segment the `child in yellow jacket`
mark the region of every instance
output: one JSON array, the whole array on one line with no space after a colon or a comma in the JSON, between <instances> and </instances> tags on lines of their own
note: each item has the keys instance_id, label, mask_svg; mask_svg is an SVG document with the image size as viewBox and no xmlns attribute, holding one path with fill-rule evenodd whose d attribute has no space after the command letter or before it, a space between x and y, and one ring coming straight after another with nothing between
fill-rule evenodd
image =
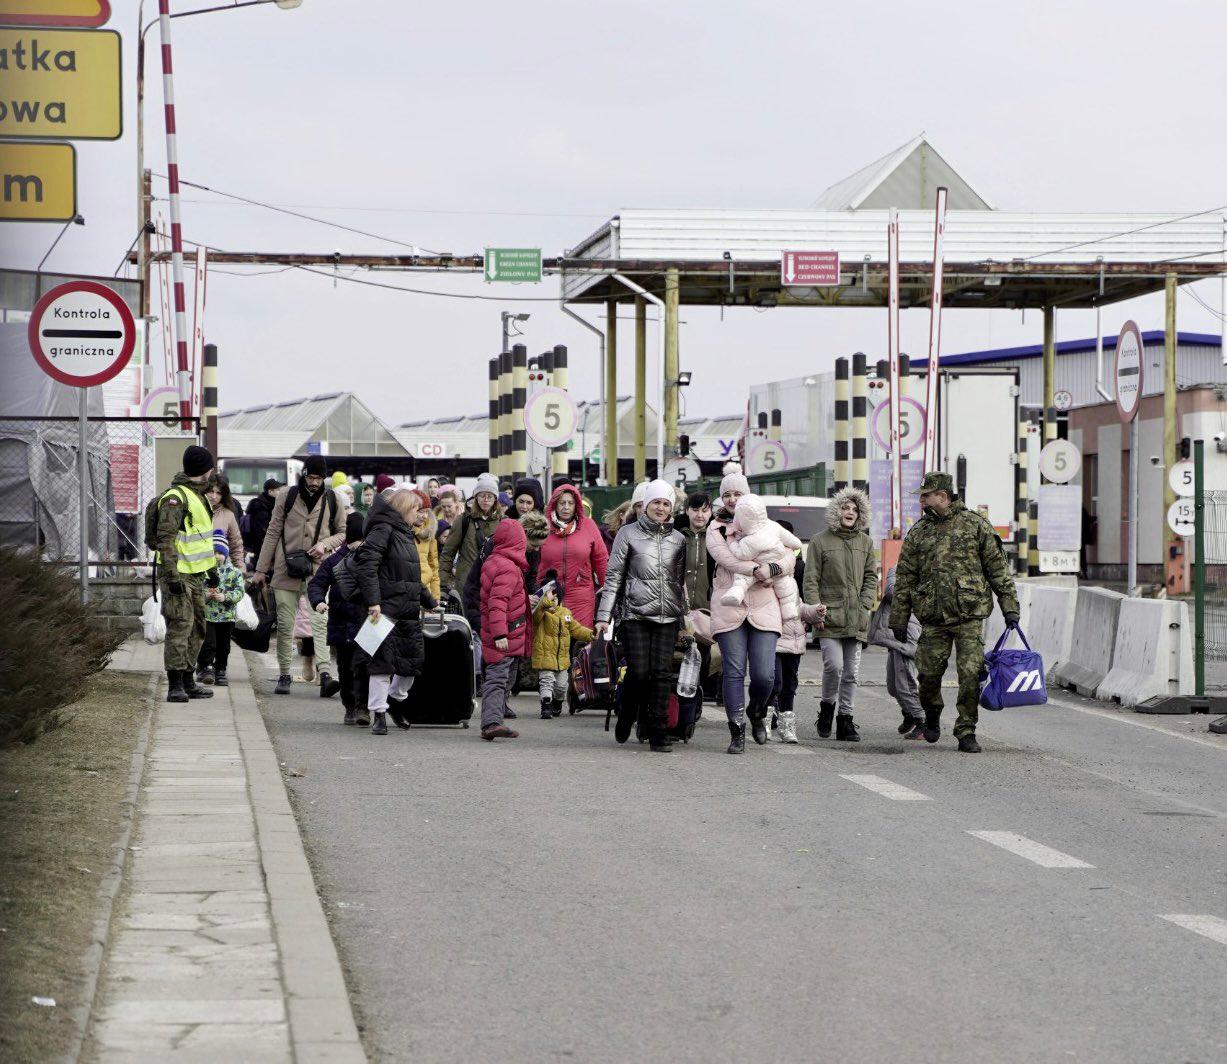
<instances>
[{"instance_id":1,"label":"child in yellow jacket","mask_svg":"<svg viewBox=\"0 0 1227 1064\"><path fill-rule=\"evenodd\" d=\"M555 570L548 570L539 587L533 611L533 624L532 667L539 673L539 694L541 701L541 720L561 716L562 702L568 687L572 641L589 642L593 639L593 632L577 622L563 603L564 587L558 582Z\"/></svg>"}]
</instances>

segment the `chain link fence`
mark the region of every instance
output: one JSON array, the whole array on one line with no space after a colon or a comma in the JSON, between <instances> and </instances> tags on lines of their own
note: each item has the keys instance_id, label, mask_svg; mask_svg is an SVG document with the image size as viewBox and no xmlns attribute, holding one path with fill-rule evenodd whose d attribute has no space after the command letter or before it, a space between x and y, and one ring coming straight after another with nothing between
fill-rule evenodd
<instances>
[{"instance_id":1,"label":"chain link fence","mask_svg":"<svg viewBox=\"0 0 1227 1064\"><path fill-rule=\"evenodd\" d=\"M79 426L76 418L22 418L0 417L0 544L35 551L48 561L77 567L81 561L80 527ZM144 510L149 501L166 488L158 482L153 426L159 436L172 435L185 445L195 439L195 433L180 432L136 418L90 418L86 432L89 479L86 489L89 523L89 540L86 553L92 579L126 574L147 562L149 553L144 544Z\"/></svg>"},{"instance_id":2,"label":"chain link fence","mask_svg":"<svg viewBox=\"0 0 1227 1064\"><path fill-rule=\"evenodd\" d=\"M1215 490L1204 492L1204 540L1206 556L1205 575L1205 618L1204 641L1206 659L1227 662L1227 490Z\"/></svg>"}]
</instances>

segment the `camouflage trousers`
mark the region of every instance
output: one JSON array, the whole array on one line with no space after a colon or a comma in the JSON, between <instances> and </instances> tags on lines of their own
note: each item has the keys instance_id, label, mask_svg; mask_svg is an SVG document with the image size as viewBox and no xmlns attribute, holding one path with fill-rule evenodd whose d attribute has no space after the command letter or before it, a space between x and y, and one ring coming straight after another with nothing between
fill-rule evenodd
<instances>
[{"instance_id":1,"label":"camouflage trousers","mask_svg":"<svg viewBox=\"0 0 1227 1064\"><path fill-rule=\"evenodd\" d=\"M183 593L179 595L172 594L167 581L159 580L159 587L162 605L162 614L166 622L167 631L164 649L164 662L166 670L195 670L197 658L206 633L205 600L205 574L196 574L179 574L179 581L183 587Z\"/></svg>"},{"instance_id":2,"label":"camouflage trousers","mask_svg":"<svg viewBox=\"0 0 1227 1064\"><path fill-rule=\"evenodd\" d=\"M957 701L958 717L952 733L957 737L974 733L977 725L980 678L984 663L982 621L976 620L949 625L925 625L918 640L915 659L919 675L919 697L921 706L927 715L939 716L943 708L941 684L953 648L959 684Z\"/></svg>"}]
</instances>

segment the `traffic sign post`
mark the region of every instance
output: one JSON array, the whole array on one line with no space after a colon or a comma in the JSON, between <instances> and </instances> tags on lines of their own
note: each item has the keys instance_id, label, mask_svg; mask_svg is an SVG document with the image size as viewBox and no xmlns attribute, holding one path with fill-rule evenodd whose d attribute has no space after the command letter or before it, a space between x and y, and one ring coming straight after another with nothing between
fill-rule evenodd
<instances>
[{"instance_id":1,"label":"traffic sign post","mask_svg":"<svg viewBox=\"0 0 1227 1064\"><path fill-rule=\"evenodd\" d=\"M578 408L567 392L558 388L548 387L537 390L527 401L523 413L525 431L536 442L546 448L562 447L573 437L579 422Z\"/></svg>"},{"instance_id":2,"label":"traffic sign post","mask_svg":"<svg viewBox=\"0 0 1227 1064\"><path fill-rule=\"evenodd\" d=\"M789 458L786 448L779 441L764 440L753 447L748 453L746 462L747 473L751 475L779 473L787 470L789 466Z\"/></svg>"},{"instance_id":3,"label":"traffic sign post","mask_svg":"<svg viewBox=\"0 0 1227 1064\"><path fill-rule=\"evenodd\" d=\"M76 281L59 285L44 294L35 306L28 325L28 341L31 353L42 370L56 381L79 389L78 437L79 519L79 577L82 602L88 602L89 483L87 414L88 388L110 381L126 367L135 345L135 321L125 302L112 289L93 281Z\"/></svg>"},{"instance_id":4,"label":"traffic sign post","mask_svg":"<svg viewBox=\"0 0 1227 1064\"><path fill-rule=\"evenodd\" d=\"M484 255L484 277L487 282L538 283L542 280L542 253L540 248L486 248Z\"/></svg>"},{"instance_id":5,"label":"traffic sign post","mask_svg":"<svg viewBox=\"0 0 1227 1064\"><path fill-rule=\"evenodd\" d=\"M904 395L899 405L899 414L900 456L908 455L923 443L926 430L926 420L924 407L916 400ZM883 426L883 421L894 417L891 400L887 399L876 406L870 419L871 431L875 440L882 449L888 452L893 452L890 442L891 427L889 422Z\"/></svg>"},{"instance_id":6,"label":"traffic sign post","mask_svg":"<svg viewBox=\"0 0 1227 1064\"><path fill-rule=\"evenodd\" d=\"M1129 476L1127 566L1128 594L1132 597L1138 595L1137 574L1138 469L1139 432L1136 417L1141 400L1144 376L1143 344L1140 332L1135 322L1129 320L1122 326L1116 346L1115 373L1116 404L1122 423L1130 425Z\"/></svg>"},{"instance_id":7,"label":"traffic sign post","mask_svg":"<svg viewBox=\"0 0 1227 1064\"><path fill-rule=\"evenodd\" d=\"M121 46L119 33L111 30L44 29L0 27L0 53L7 57L5 94L0 99L0 136L12 138L118 139L122 134L121 73Z\"/></svg>"},{"instance_id":8,"label":"traffic sign post","mask_svg":"<svg viewBox=\"0 0 1227 1064\"><path fill-rule=\"evenodd\" d=\"M1060 412L1067 412L1072 408L1073 402L1073 396L1071 392L1064 389L1055 391L1053 399L1053 404L1055 409Z\"/></svg>"},{"instance_id":9,"label":"traffic sign post","mask_svg":"<svg viewBox=\"0 0 1227 1064\"><path fill-rule=\"evenodd\" d=\"M781 283L786 286L812 287L838 286L840 282L839 269L839 253L835 251L806 251L786 250L781 253Z\"/></svg>"},{"instance_id":10,"label":"traffic sign post","mask_svg":"<svg viewBox=\"0 0 1227 1064\"><path fill-rule=\"evenodd\" d=\"M1177 462L1169 471L1168 482L1173 493L1179 497L1191 496L1195 494L1195 462L1187 459Z\"/></svg>"},{"instance_id":11,"label":"traffic sign post","mask_svg":"<svg viewBox=\"0 0 1227 1064\"><path fill-rule=\"evenodd\" d=\"M1049 442L1042 450L1039 458L1040 472L1047 481L1057 484L1065 484L1074 479L1079 473L1081 464L1081 455L1077 447L1067 440L1057 439Z\"/></svg>"},{"instance_id":12,"label":"traffic sign post","mask_svg":"<svg viewBox=\"0 0 1227 1064\"><path fill-rule=\"evenodd\" d=\"M701 468L698 462L693 459L685 457L676 457L665 463L662 479L671 484L679 485L699 480L702 475Z\"/></svg>"}]
</instances>

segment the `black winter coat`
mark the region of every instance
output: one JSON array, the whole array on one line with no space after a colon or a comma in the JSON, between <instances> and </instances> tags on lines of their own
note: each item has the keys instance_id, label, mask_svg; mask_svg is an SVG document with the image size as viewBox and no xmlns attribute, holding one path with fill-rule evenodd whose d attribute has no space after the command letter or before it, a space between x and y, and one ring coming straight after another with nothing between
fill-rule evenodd
<instances>
[{"instance_id":1,"label":"black winter coat","mask_svg":"<svg viewBox=\"0 0 1227 1064\"><path fill-rule=\"evenodd\" d=\"M243 534L244 546L247 551L259 556L276 501L275 496L271 496L266 492L262 492L248 503L246 512L247 520L247 529Z\"/></svg>"},{"instance_id":2,"label":"black winter coat","mask_svg":"<svg viewBox=\"0 0 1227 1064\"><path fill-rule=\"evenodd\" d=\"M434 607L433 597L422 587L415 533L398 513L383 497L377 497L364 525L364 543L357 556L356 574L365 607L380 605L384 614L396 624L371 659L360 647L355 650L355 664L367 664L368 674L416 676L420 674L424 658L424 640L420 617L421 607Z\"/></svg>"},{"instance_id":3,"label":"black winter coat","mask_svg":"<svg viewBox=\"0 0 1227 1064\"><path fill-rule=\"evenodd\" d=\"M366 619L367 613L361 604L352 603L343 599L338 592L328 593L335 588L333 573L335 568L345 558L353 553L347 544L343 544L340 548L324 560L308 584L307 594L310 606L314 609L327 599L329 605L327 635L327 641L330 646L340 646L353 642L359 629Z\"/></svg>"}]
</instances>

